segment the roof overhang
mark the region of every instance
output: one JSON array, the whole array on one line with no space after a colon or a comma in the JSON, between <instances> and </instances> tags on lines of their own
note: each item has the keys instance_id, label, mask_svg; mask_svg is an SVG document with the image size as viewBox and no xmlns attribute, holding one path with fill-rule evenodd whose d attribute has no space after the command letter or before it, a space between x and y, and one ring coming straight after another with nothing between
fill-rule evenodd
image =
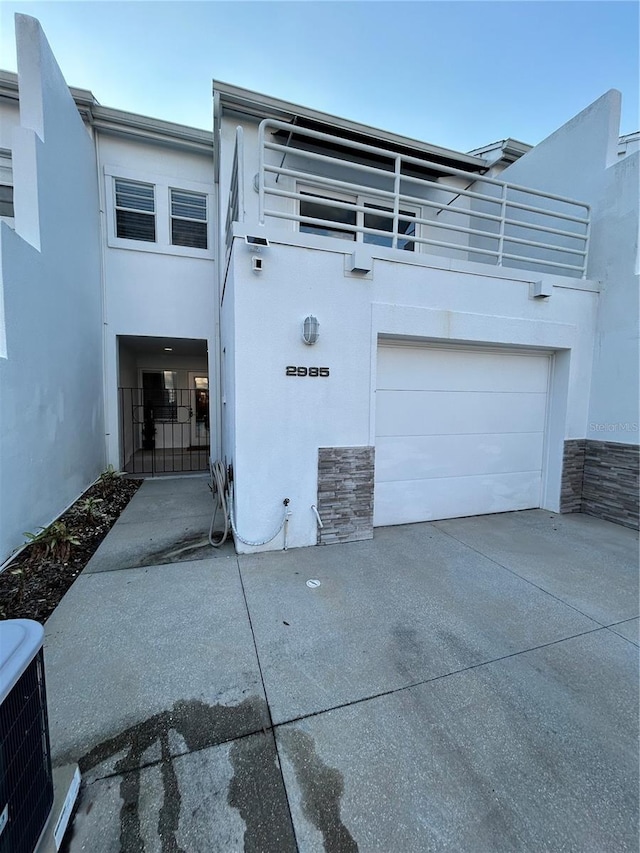
<instances>
[{"instance_id":1,"label":"roof overhang","mask_svg":"<svg viewBox=\"0 0 640 853\"><path fill-rule=\"evenodd\" d=\"M105 133L158 143L202 153L210 153L213 148L213 133L208 131L133 113L102 106L89 90L68 87L82 119L93 128ZM0 70L0 101L19 102L19 88L17 73Z\"/></svg>"},{"instance_id":2,"label":"roof overhang","mask_svg":"<svg viewBox=\"0 0 640 853\"><path fill-rule=\"evenodd\" d=\"M533 146L511 138L507 138L472 150L470 154L483 157L492 165L498 162L502 162L507 164L511 164L530 151Z\"/></svg>"},{"instance_id":3,"label":"roof overhang","mask_svg":"<svg viewBox=\"0 0 640 853\"><path fill-rule=\"evenodd\" d=\"M219 119L225 113L253 119L259 121L265 118L274 118L291 123L296 122L310 126L321 125L331 132L374 145L396 150L469 172L485 172L488 166L484 158L433 145L309 108L213 79L213 92L218 104L217 115Z\"/></svg>"}]
</instances>

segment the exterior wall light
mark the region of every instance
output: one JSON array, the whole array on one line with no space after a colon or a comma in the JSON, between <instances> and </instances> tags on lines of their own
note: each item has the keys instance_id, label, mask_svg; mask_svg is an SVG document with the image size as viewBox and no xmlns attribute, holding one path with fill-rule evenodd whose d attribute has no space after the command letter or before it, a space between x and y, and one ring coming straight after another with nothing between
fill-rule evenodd
<instances>
[{"instance_id":1,"label":"exterior wall light","mask_svg":"<svg viewBox=\"0 0 640 853\"><path fill-rule=\"evenodd\" d=\"M315 316L309 315L304 319L302 333L302 337L305 344L312 345L316 343L319 337L319 321Z\"/></svg>"}]
</instances>

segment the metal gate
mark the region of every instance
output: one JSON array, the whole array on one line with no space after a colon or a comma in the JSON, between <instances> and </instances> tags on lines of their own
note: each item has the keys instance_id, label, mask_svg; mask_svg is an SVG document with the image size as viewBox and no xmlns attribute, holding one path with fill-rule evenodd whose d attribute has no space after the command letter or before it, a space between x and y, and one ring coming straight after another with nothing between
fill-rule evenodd
<instances>
[{"instance_id":1,"label":"metal gate","mask_svg":"<svg viewBox=\"0 0 640 853\"><path fill-rule=\"evenodd\" d=\"M209 390L203 387L177 388L154 387L153 381L145 383L143 388L119 387L121 468L128 473L153 475L158 474L208 470L210 450L209 407Z\"/></svg>"}]
</instances>

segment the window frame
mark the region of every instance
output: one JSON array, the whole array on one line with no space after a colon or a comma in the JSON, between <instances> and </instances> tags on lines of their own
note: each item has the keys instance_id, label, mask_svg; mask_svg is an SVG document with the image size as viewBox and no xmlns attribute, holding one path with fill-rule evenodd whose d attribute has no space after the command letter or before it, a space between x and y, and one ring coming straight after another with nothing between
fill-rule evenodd
<instances>
[{"instance_id":1,"label":"window frame","mask_svg":"<svg viewBox=\"0 0 640 853\"><path fill-rule=\"evenodd\" d=\"M322 226L298 222L298 232L321 237L328 237L346 242L358 242L359 233L339 226L347 224L332 220L327 220L328 223L336 223L333 229L329 224L326 228ZM324 201L336 201L354 205L358 204L358 195L330 191L326 192L324 187L314 187L310 185L297 184L296 190L298 194L307 196L312 199L311 203L320 204ZM297 215L302 217L301 207L304 200L296 198ZM323 230L342 232L345 236L330 235L322 233ZM354 210L356 219L355 223L357 227L360 211Z\"/></svg>"},{"instance_id":2,"label":"window frame","mask_svg":"<svg viewBox=\"0 0 640 853\"><path fill-rule=\"evenodd\" d=\"M205 182L177 179L173 176L109 164L102 166L104 185L105 226L107 247L112 248L167 255L213 260L214 233L211 213L214 209L214 190L213 181ZM115 179L120 179L137 183L154 185L155 191L156 240L154 243L140 240L118 237L115 225ZM207 204L207 249L171 244L170 189L182 190L206 196Z\"/></svg>"},{"instance_id":3,"label":"window frame","mask_svg":"<svg viewBox=\"0 0 640 853\"><path fill-rule=\"evenodd\" d=\"M329 201L333 200L352 204L356 206L372 206L372 214L379 213L390 213L389 219L393 219L393 206L385 207L387 200L365 192L346 194L324 186L319 186L303 182L297 182L295 190L297 194L312 196ZM403 248L399 246L395 249L365 239L367 235L363 232L351 231L344 231L345 235L351 234L353 238L333 236L320 233L322 226L306 225L307 229L317 228L319 230L301 230L305 223L297 221L297 227L298 233L333 239L338 239L346 243L353 242L369 246L375 249L389 249L414 254L420 251L420 244L411 238L420 236L420 224L416 221L414 234L403 237L398 235L399 240L404 239L414 244L412 249ZM401 213L414 215L416 219L422 218L422 209L414 204L407 204L401 203ZM356 210L356 227L364 227L366 211ZM301 216L301 198L296 198L296 215ZM340 223L336 222L336 231L340 230Z\"/></svg>"},{"instance_id":4,"label":"window frame","mask_svg":"<svg viewBox=\"0 0 640 853\"><path fill-rule=\"evenodd\" d=\"M169 240L172 247L195 249L203 251L208 251L210 243L209 236L209 210L210 208L208 195L205 193L170 185L168 188L169 198L168 202L169 220ZM204 224L205 228L205 246L188 246L184 244L174 243L173 226L174 220L185 222L194 222L198 224ZM194 196L200 196L204 199L205 209L205 220L182 216L173 215L173 192L182 193Z\"/></svg>"},{"instance_id":5,"label":"window frame","mask_svg":"<svg viewBox=\"0 0 640 853\"><path fill-rule=\"evenodd\" d=\"M156 244L158 235L157 218L156 187L155 184L149 182L114 176L113 181L113 202L114 226L116 238L120 240L130 240L137 243L149 243ZM118 212L121 211L127 213L133 213L152 218L153 222L153 240L123 236L118 233ZM153 208L151 211L140 208L127 207L117 204L117 197L118 191L117 186L118 181L132 185L136 185L140 187L151 188L152 192Z\"/></svg>"}]
</instances>

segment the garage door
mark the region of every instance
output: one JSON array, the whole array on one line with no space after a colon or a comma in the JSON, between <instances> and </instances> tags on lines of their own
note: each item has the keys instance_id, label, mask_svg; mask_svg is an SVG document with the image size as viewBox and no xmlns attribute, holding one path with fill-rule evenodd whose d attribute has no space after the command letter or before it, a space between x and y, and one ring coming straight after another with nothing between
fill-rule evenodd
<instances>
[{"instance_id":1,"label":"garage door","mask_svg":"<svg viewBox=\"0 0 640 853\"><path fill-rule=\"evenodd\" d=\"M388 345L378 347L376 406L376 470L374 524L378 526L540 507L549 364L549 356L479 350Z\"/></svg>"}]
</instances>

